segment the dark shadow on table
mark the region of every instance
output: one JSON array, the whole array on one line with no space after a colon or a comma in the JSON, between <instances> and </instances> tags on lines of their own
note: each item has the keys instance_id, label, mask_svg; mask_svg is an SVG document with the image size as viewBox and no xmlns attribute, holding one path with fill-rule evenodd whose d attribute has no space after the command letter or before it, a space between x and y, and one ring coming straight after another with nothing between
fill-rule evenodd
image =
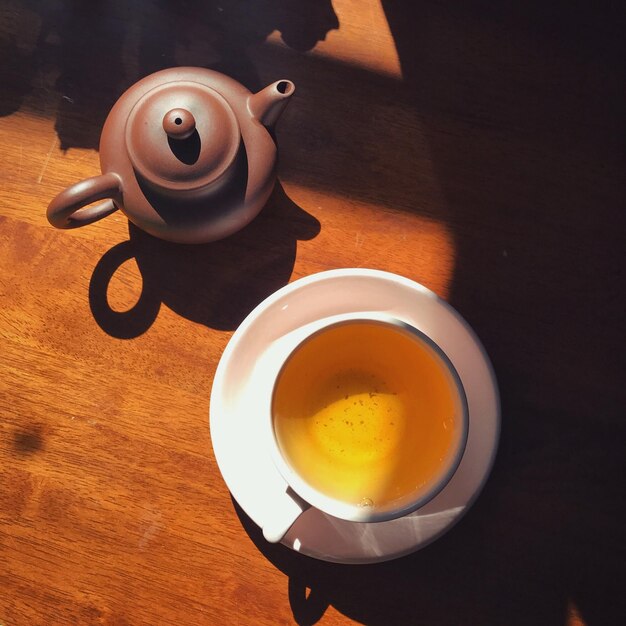
<instances>
[{"instance_id":1,"label":"dark shadow on table","mask_svg":"<svg viewBox=\"0 0 626 626\"><path fill-rule=\"evenodd\" d=\"M117 338L130 339L142 334L153 324L162 303L186 319L217 329L233 331L257 304L289 281L294 265L297 241L314 238L320 230L319 222L292 202L278 183L265 208L248 226L224 240L198 245L175 244L155 238L129 223L129 240L116 245L103 256L95 267L90 283L89 294L90 307L96 321L105 332ZM142 278L142 287L135 304L129 311L117 312L111 308L107 295L112 276L129 259L135 260Z\"/></svg>"},{"instance_id":2,"label":"dark shadow on table","mask_svg":"<svg viewBox=\"0 0 626 626\"><path fill-rule=\"evenodd\" d=\"M0 115L8 115L19 109L24 98L35 88L41 92L31 103L45 114L56 110L56 128L61 148L97 148L101 129L109 110L124 90L141 77L158 70L179 65L197 65L225 72L253 90L262 88L247 49L261 42L276 29L288 47L301 52L310 50L332 30L340 27L330 0L302 0L297 3L281 0L236 0L232 2L213 0L124 0L84 2L80 0L26 0L13 17L0 23L0 78L7 89L0 99ZM33 47L15 29L22 21L22 12L28 16L31 24L41 23ZM45 75L57 74L54 92L45 86Z\"/></svg>"},{"instance_id":3,"label":"dark shadow on table","mask_svg":"<svg viewBox=\"0 0 626 626\"><path fill-rule=\"evenodd\" d=\"M502 446L490 487L473 519L477 534L467 536L467 561L459 576L481 583L451 585L467 611L452 623L501 624L565 624L568 606L574 606L588 626L616 624L626 616L624 597L617 581L624 578L624 535L621 522L624 512L624 359L615 341L623 340L625 219L624 150L626 127L623 69L626 53L619 9L611 3L504 2L495 7L483 2L414 3L389 1L383 4L397 47L407 90L422 118L435 172L442 189L456 243L456 267L449 298L478 332L493 360L501 387L503 411ZM416 584L430 585L433 599L445 592L424 572ZM427 624L448 623L429 606Z\"/></svg>"}]
</instances>

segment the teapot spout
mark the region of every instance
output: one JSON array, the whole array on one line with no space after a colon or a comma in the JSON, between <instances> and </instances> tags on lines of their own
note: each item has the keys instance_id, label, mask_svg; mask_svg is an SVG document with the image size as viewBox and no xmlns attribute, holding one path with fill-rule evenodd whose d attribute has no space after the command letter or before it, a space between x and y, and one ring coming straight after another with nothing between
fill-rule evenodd
<instances>
[{"instance_id":1,"label":"teapot spout","mask_svg":"<svg viewBox=\"0 0 626 626\"><path fill-rule=\"evenodd\" d=\"M284 110L295 90L295 85L290 80L279 80L256 93L251 95L248 100L248 108L253 117L265 126L270 127L274 125Z\"/></svg>"}]
</instances>

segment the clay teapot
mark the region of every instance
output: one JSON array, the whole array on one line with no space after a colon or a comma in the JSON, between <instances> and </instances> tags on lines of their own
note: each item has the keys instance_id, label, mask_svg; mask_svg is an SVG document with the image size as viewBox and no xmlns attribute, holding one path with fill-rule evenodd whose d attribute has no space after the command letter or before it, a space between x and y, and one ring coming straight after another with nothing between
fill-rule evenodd
<instances>
[{"instance_id":1,"label":"clay teapot","mask_svg":"<svg viewBox=\"0 0 626 626\"><path fill-rule=\"evenodd\" d=\"M56 228L72 228L92 223L119 209L138 227L159 238L180 243L203 243L223 238L244 227L259 213L272 191L275 182L276 146L269 132L296 89L291 81L280 80L254 94L233 79L215 71L199 68L183 67L159 71L142 79L127 90L114 105L105 122L100 141L100 159L102 174L74 184L55 197L48 207L47 218ZM92 206L86 206L100 200L104 201Z\"/></svg>"}]
</instances>

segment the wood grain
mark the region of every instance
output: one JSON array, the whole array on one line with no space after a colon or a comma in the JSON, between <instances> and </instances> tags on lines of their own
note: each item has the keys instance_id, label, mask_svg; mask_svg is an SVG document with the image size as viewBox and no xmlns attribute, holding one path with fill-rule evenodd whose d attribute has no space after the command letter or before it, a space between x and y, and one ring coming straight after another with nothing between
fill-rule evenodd
<instances>
[{"instance_id":1,"label":"wood grain","mask_svg":"<svg viewBox=\"0 0 626 626\"><path fill-rule=\"evenodd\" d=\"M624 135L623 40L617 8L607 3L502 3L488 10L482 2L335 1L131 2L84 3L5 0L0 9L0 618L2 626L42 624L282 624L603 625L623 623L624 407L623 363ZM316 562L264 542L259 530L234 503L218 472L208 430L209 395L216 366L233 330L259 301L292 279L338 267L375 267L414 278L453 303L475 328L492 356L503 394L503 440L493 476L469 516L447 536L416 555L378 566L339 566ZM294 81L298 89L277 130L280 182L264 211L250 226L227 240L204 246L174 246L145 235L118 213L86 228L61 233L48 225L44 209L55 194L73 182L98 173L98 137L108 109L125 88L150 71L178 64L204 65L225 71L254 90L283 77Z\"/></svg>"}]
</instances>

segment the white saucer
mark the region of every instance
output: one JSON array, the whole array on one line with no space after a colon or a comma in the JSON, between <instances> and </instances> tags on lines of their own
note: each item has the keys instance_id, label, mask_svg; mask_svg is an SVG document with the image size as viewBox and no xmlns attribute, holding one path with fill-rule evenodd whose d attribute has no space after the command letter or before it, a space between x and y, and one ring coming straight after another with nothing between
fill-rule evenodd
<instances>
[{"instance_id":1,"label":"white saucer","mask_svg":"<svg viewBox=\"0 0 626 626\"><path fill-rule=\"evenodd\" d=\"M446 532L461 518L479 493L489 474L498 444L500 425L499 395L492 367L482 345L470 327L456 311L432 292L419 284L391 273L364 269L343 269L319 273L296 281L275 292L252 311L233 335L218 365L211 394L210 413L211 438L218 464L229 490L248 516L261 527L274 501L281 499L283 482L268 453L260 444L263 438L262 423L258 416L260 378L258 362L269 349L303 326L325 317L344 313L368 311L387 313L416 327L434 340L447 355L458 372L466 393L469 410L469 434L465 452L457 471L445 488L432 500L412 514L392 521L373 523L358 523L339 520L312 508L299 517L281 543L296 551L322 560L345 563L371 563L393 559L420 549Z\"/></svg>"}]
</instances>

